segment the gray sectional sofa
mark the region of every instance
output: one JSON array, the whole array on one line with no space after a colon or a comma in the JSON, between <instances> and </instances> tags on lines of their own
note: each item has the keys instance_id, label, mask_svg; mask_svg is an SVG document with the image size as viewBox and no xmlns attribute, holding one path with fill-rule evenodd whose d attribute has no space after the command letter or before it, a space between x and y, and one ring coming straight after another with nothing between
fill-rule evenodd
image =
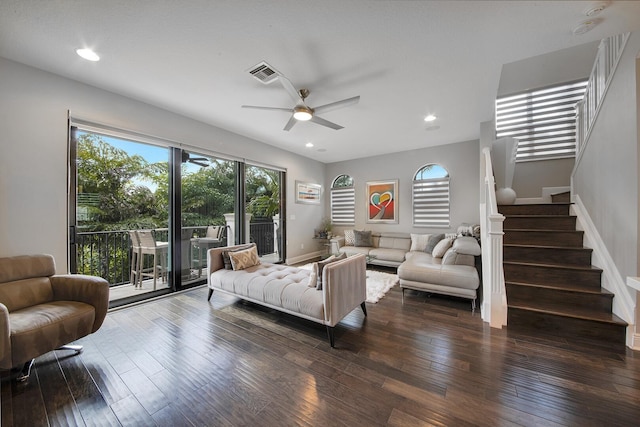
<instances>
[{"instance_id":1,"label":"gray sectional sofa","mask_svg":"<svg viewBox=\"0 0 640 427\"><path fill-rule=\"evenodd\" d=\"M468 236L456 236L450 239L450 248L445 241L438 247L428 247L427 242L435 235L425 234L393 233L381 233L371 232L371 246L346 245L344 236L334 237L331 241L332 252L343 252L350 256L357 254L364 254L369 264L393 267L397 267L400 284L404 296L405 289L409 289L466 298L472 301L472 310L475 310L477 291L480 283L478 271L475 266L475 257L480 255L481 250L476 238Z\"/></svg>"}]
</instances>

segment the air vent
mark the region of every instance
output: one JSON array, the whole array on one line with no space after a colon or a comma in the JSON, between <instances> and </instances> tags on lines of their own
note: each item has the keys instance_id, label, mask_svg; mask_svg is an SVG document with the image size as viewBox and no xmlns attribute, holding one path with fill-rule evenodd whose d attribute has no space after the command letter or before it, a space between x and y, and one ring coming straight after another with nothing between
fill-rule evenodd
<instances>
[{"instance_id":1,"label":"air vent","mask_svg":"<svg viewBox=\"0 0 640 427\"><path fill-rule=\"evenodd\" d=\"M276 80L280 73L264 61L250 68L248 71L252 76L264 84L269 84Z\"/></svg>"}]
</instances>

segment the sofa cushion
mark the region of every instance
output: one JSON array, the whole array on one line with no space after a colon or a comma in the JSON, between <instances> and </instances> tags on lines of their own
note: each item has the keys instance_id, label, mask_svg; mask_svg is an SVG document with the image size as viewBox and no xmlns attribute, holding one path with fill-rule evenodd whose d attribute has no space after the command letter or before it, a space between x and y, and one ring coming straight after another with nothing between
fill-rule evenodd
<instances>
[{"instance_id":1,"label":"sofa cushion","mask_svg":"<svg viewBox=\"0 0 640 427\"><path fill-rule=\"evenodd\" d=\"M61 346L69 343L92 332L96 312L94 307L86 303L74 301L55 301L47 303L36 305L18 310L9 314L11 328L12 360L17 361L25 361L39 356Z\"/></svg>"},{"instance_id":2,"label":"sofa cushion","mask_svg":"<svg viewBox=\"0 0 640 427\"><path fill-rule=\"evenodd\" d=\"M348 246L344 246L339 249L340 253L344 253L348 256L356 255L357 254L361 254L368 255L370 250L374 248L368 247L362 247Z\"/></svg>"},{"instance_id":3,"label":"sofa cushion","mask_svg":"<svg viewBox=\"0 0 640 427\"><path fill-rule=\"evenodd\" d=\"M436 245L443 239L444 239L444 234L434 234L436 235L431 235L426 246L424 250L424 252L431 254Z\"/></svg>"},{"instance_id":4,"label":"sofa cushion","mask_svg":"<svg viewBox=\"0 0 640 427\"><path fill-rule=\"evenodd\" d=\"M441 241L437 243L432 252L433 257L438 258L442 258L448 249L452 246L454 240L446 238L441 240Z\"/></svg>"},{"instance_id":5,"label":"sofa cushion","mask_svg":"<svg viewBox=\"0 0 640 427\"><path fill-rule=\"evenodd\" d=\"M411 242L410 251L425 251L430 238L432 234L417 234L411 233Z\"/></svg>"},{"instance_id":6,"label":"sofa cushion","mask_svg":"<svg viewBox=\"0 0 640 427\"><path fill-rule=\"evenodd\" d=\"M481 254L481 249L476 239L472 237L462 236L464 237L459 237L453 242L452 249L461 254L465 254L469 255L478 256Z\"/></svg>"},{"instance_id":7,"label":"sofa cushion","mask_svg":"<svg viewBox=\"0 0 640 427\"><path fill-rule=\"evenodd\" d=\"M371 231L364 231L354 230L355 240L354 246L359 247L371 247L373 244L371 236Z\"/></svg>"},{"instance_id":8,"label":"sofa cushion","mask_svg":"<svg viewBox=\"0 0 640 427\"><path fill-rule=\"evenodd\" d=\"M479 278L478 273L475 267L466 265L445 265L434 263L433 257L427 254L421 254L417 252L398 267L398 274L399 278L414 283L423 283L462 288L467 289L477 289L479 285Z\"/></svg>"},{"instance_id":9,"label":"sofa cushion","mask_svg":"<svg viewBox=\"0 0 640 427\"><path fill-rule=\"evenodd\" d=\"M375 259L373 260L382 260L396 262L400 262L404 261L405 257L406 251L401 249L377 248L373 248L369 251L369 255Z\"/></svg>"},{"instance_id":10,"label":"sofa cushion","mask_svg":"<svg viewBox=\"0 0 640 427\"><path fill-rule=\"evenodd\" d=\"M234 270L243 270L247 268L255 266L260 264L260 259L259 259L256 246L244 250L228 252L233 269Z\"/></svg>"},{"instance_id":11,"label":"sofa cushion","mask_svg":"<svg viewBox=\"0 0 640 427\"><path fill-rule=\"evenodd\" d=\"M348 229L350 230L344 230L344 234L345 244L347 246L354 246L355 244L355 234L353 229Z\"/></svg>"},{"instance_id":12,"label":"sofa cushion","mask_svg":"<svg viewBox=\"0 0 640 427\"><path fill-rule=\"evenodd\" d=\"M214 288L218 288L242 296L277 307L281 307L288 310L306 315L316 319L324 319L323 293L307 286L309 279L310 271L280 264L269 264L265 263L243 270L236 271L221 269L214 271L211 275L211 284Z\"/></svg>"},{"instance_id":13,"label":"sofa cushion","mask_svg":"<svg viewBox=\"0 0 640 427\"><path fill-rule=\"evenodd\" d=\"M406 252L410 251L411 244L411 240L408 234L404 235L400 233L381 233L376 246L375 237L374 235L374 247L394 249L400 249Z\"/></svg>"}]
</instances>

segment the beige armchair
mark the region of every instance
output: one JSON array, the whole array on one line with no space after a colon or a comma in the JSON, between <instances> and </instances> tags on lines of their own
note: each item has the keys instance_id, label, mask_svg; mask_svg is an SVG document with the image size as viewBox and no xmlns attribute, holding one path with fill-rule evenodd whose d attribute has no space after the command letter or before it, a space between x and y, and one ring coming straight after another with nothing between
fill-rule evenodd
<instances>
[{"instance_id":1,"label":"beige armchair","mask_svg":"<svg viewBox=\"0 0 640 427\"><path fill-rule=\"evenodd\" d=\"M34 358L56 349L74 350L78 353L83 350L81 346L67 346L72 342L98 330L104 320L108 308L109 292L108 282L102 278L82 275L55 275L55 261L49 254L0 258L0 369L10 369L22 366L22 371L18 376L18 380L23 381L28 378Z\"/></svg>"}]
</instances>

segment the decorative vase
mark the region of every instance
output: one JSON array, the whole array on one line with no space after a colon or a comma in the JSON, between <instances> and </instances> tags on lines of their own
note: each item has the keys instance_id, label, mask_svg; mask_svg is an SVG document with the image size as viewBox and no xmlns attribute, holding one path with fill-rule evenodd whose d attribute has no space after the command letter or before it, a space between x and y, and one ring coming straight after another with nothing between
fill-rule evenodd
<instances>
[{"instance_id":1,"label":"decorative vase","mask_svg":"<svg viewBox=\"0 0 640 427\"><path fill-rule=\"evenodd\" d=\"M516 197L516 192L511 188L499 188L496 192L496 201L498 205L511 205L515 203Z\"/></svg>"}]
</instances>

